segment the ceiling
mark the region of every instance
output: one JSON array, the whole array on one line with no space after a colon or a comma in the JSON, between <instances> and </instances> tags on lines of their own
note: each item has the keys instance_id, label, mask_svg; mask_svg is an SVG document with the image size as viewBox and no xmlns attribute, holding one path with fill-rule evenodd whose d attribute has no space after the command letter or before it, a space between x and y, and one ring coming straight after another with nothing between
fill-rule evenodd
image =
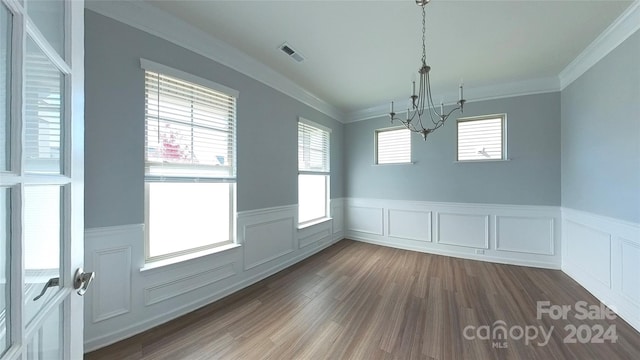
<instances>
[{"instance_id":1,"label":"ceiling","mask_svg":"<svg viewBox=\"0 0 640 360\"><path fill-rule=\"evenodd\" d=\"M181 19L242 51L287 77L308 91L346 113L381 105L393 99L408 98L411 81L416 79L421 53L421 12L413 0L363 1L264 1L191 1L147 0L153 5ZM435 102L447 94L457 94L457 85L463 78L467 95L477 88L555 77L630 5L631 1L607 0L570 1L550 0L537 1L521 0L484 1L433 0L427 6L427 62L432 68L431 79ZM299 63L286 56L278 47L285 41L306 59Z\"/></svg>"}]
</instances>

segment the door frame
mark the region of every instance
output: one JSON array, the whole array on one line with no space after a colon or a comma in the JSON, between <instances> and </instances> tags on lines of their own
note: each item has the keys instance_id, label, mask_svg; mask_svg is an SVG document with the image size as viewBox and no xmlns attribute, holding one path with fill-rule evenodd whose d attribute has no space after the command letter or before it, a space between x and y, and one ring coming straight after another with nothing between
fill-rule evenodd
<instances>
[{"instance_id":1,"label":"door frame","mask_svg":"<svg viewBox=\"0 0 640 360\"><path fill-rule=\"evenodd\" d=\"M49 315L63 305L62 352L64 359L81 359L83 355L83 298L75 294L74 277L77 268L83 268L84 258L84 0L64 0L64 59L56 52L26 13L29 0L0 0L1 4L7 7L12 16L11 70L10 135L10 172L2 172L1 187L9 189L10 197L10 306L7 313L10 326L11 346L1 359L26 359L29 343L38 332ZM64 150L60 157L63 167L60 175L25 175L23 155L25 112L25 67L24 69L27 37L32 39L49 60L63 73L64 83L63 91L61 144ZM61 198L60 289L39 311L27 328L24 309L25 299L24 242L23 225L25 185L60 185L64 190Z\"/></svg>"}]
</instances>

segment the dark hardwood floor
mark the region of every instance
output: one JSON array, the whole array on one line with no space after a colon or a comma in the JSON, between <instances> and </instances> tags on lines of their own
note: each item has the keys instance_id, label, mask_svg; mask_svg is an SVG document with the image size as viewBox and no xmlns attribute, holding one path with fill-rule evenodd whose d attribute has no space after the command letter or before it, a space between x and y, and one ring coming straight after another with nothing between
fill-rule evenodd
<instances>
[{"instance_id":1,"label":"dark hardwood floor","mask_svg":"<svg viewBox=\"0 0 640 360\"><path fill-rule=\"evenodd\" d=\"M640 334L621 319L579 320L584 305L600 305L599 301L561 271L495 264L394 249L347 240L343 241L287 269L224 299L139 335L86 355L86 359L387 359L640 359ZM570 305L566 319L553 320L549 314L537 315L537 301L549 301L549 305ZM503 332L495 331L501 324L507 329L506 336L499 337ZM592 318L602 315L592 308ZM533 339L529 341L522 336L524 331ZM571 337L571 328L579 330ZM618 337L615 343L610 342L614 335ZM577 343L564 343L567 338ZM603 338L604 343L593 343Z\"/></svg>"}]
</instances>

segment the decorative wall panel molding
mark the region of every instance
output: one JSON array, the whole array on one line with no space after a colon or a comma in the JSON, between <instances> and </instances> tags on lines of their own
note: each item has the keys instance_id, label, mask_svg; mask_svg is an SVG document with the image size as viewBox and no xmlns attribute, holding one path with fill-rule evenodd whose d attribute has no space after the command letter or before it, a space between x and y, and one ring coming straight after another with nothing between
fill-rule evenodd
<instances>
[{"instance_id":1,"label":"decorative wall panel molding","mask_svg":"<svg viewBox=\"0 0 640 360\"><path fill-rule=\"evenodd\" d=\"M93 285L89 290L93 292L92 297L93 322L100 322L129 312L131 308L131 246L122 246L120 247L109 248L98 250L93 253L93 264L90 269L100 275L95 278Z\"/></svg>"},{"instance_id":2,"label":"decorative wall panel molding","mask_svg":"<svg viewBox=\"0 0 640 360\"><path fill-rule=\"evenodd\" d=\"M637 244L629 240L621 239L621 254L620 273L621 293L630 301L640 309L640 245Z\"/></svg>"},{"instance_id":3,"label":"decorative wall panel molding","mask_svg":"<svg viewBox=\"0 0 640 360\"><path fill-rule=\"evenodd\" d=\"M383 235L384 227L383 208L379 207L349 206L347 206L345 217L347 224L347 230L368 234L379 235Z\"/></svg>"},{"instance_id":4,"label":"decorative wall panel molding","mask_svg":"<svg viewBox=\"0 0 640 360\"><path fill-rule=\"evenodd\" d=\"M410 239L420 241L431 242L431 221L432 213L428 211L404 210L396 209L388 209L388 226L389 237Z\"/></svg>"},{"instance_id":5,"label":"decorative wall panel molding","mask_svg":"<svg viewBox=\"0 0 640 360\"><path fill-rule=\"evenodd\" d=\"M565 219L564 224L566 239L566 253L563 261L571 262L594 279L600 282L607 287L611 287L611 234L593 228L587 225L575 222L571 220Z\"/></svg>"},{"instance_id":6,"label":"decorative wall panel molding","mask_svg":"<svg viewBox=\"0 0 640 360\"><path fill-rule=\"evenodd\" d=\"M637 330L640 331L640 279L640 224L623 221L573 209L562 208L562 236L563 240L562 253L562 270L593 294L603 303L612 309Z\"/></svg>"},{"instance_id":7,"label":"decorative wall panel molding","mask_svg":"<svg viewBox=\"0 0 640 360\"><path fill-rule=\"evenodd\" d=\"M331 239L331 235L332 235L330 226L325 228L322 228L317 231L310 233L312 234L306 234L303 238L299 233L299 248L304 248L311 245L322 241L326 239Z\"/></svg>"},{"instance_id":8,"label":"decorative wall panel molding","mask_svg":"<svg viewBox=\"0 0 640 360\"><path fill-rule=\"evenodd\" d=\"M436 237L438 243L473 248L478 248L489 249L489 215L462 214L442 213L438 212L436 216L436 222L437 226Z\"/></svg>"},{"instance_id":9,"label":"decorative wall panel molding","mask_svg":"<svg viewBox=\"0 0 640 360\"><path fill-rule=\"evenodd\" d=\"M149 287L145 287L144 292L145 305L149 306L174 297L182 295L190 291L213 284L237 274L237 272L234 267L234 263L232 262L204 271L202 271L178 277L172 279Z\"/></svg>"},{"instance_id":10,"label":"decorative wall panel molding","mask_svg":"<svg viewBox=\"0 0 640 360\"><path fill-rule=\"evenodd\" d=\"M547 255L554 255L554 218L544 217L537 218L533 217L509 216L498 216L495 217L496 221L495 226L495 249L502 251L521 252L534 254Z\"/></svg>"},{"instance_id":11,"label":"decorative wall panel molding","mask_svg":"<svg viewBox=\"0 0 640 360\"><path fill-rule=\"evenodd\" d=\"M295 242L295 216L287 216L287 217L256 223L244 225L242 229L243 236L244 260L244 269L248 270L255 267L276 259L289 253L293 252L296 247Z\"/></svg>"},{"instance_id":12,"label":"decorative wall panel molding","mask_svg":"<svg viewBox=\"0 0 640 360\"><path fill-rule=\"evenodd\" d=\"M331 216L333 220L333 230L332 230L334 234L342 232L344 229L344 200L341 198L337 199L331 199L330 205L331 207Z\"/></svg>"}]
</instances>

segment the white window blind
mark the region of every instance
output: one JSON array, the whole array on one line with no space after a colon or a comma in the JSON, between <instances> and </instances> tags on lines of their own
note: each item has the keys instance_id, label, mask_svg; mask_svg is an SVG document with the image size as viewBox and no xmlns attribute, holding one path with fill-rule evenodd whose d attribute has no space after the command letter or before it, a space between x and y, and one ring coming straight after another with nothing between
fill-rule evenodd
<instances>
[{"instance_id":1,"label":"white window blind","mask_svg":"<svg viewBox=\"0 0 640 360\"><path fill-rule=\"evenodd\" d=\"M235 118L236 98L219 91L194 83L156 72L148 70L145 73L145 148L146 170L147 177L168 178L174 177L215 178L235 178Z\"/></svg>"},{"instance_id":2,"label":"white window blind","mask_svg":"<svg viewBox=\"0 0 640 360\"><path fill-rule=\"evenodd\" d=\"M458 161L481 160L500 160L504 159L504 115L495 115L497 116L459 119L457 124L458 136Z\"/></svg>"},{"instance_id":3,"label":"white window blind","mask_svg":"<svg viewBox=\"0 0 640 360\"><path fill-rule=\"evenodd\" d=\"M411 140L410 131L405 128L401 129L388 129L376 131L376 163L379 164L406 163L411 163Z\"/></svg>"},{"instance_id":4,"label":"white window blind","mask_svg":"<svg viewBox=\"0 0 640 360\"><path fill-rule=\"evenodd\" d=\"M63 98L64 76L35 43L32 39L28 38L26 44L26 52L24 73L25 77L25 113L24 132L25 170L30 172L47 173L61 173L61 158L63 114Z\"/></svg>"},{"instance_id":5,"label":"white window blind","mask_svg":"<svg viewBox=\"0 0 640 360\"><path fill-rule=\"evenodd\" d=\"M327 173L330 171L329 166L329 131L309 124L305 122L298 122L298 155L299 161L298 168L300 172L314 172Z\"/></svg>"}]
</instances>

